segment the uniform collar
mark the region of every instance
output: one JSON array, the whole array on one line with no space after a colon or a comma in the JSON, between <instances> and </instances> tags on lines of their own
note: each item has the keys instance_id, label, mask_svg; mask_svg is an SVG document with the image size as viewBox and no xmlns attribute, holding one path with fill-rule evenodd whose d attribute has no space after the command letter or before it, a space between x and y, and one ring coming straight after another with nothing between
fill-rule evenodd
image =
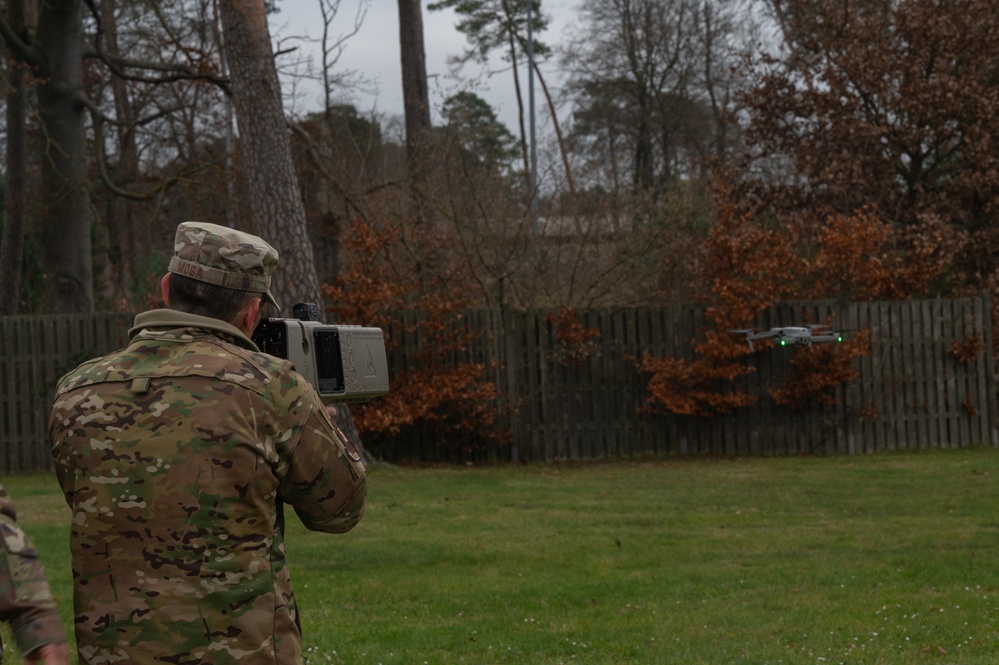
<instances>
[{"instance_id":1,"label":"uniform collar","mask_svg":"<svg viewBox=\"0 0 999 665\"><path fill-rule=\"evenodd\" d=\"M135 318L133 327L129 331L130 340L144 329L155 328L161 330L194 328L224 337L241 347L254 351L259 351L258 347L240 330L231 324L219 319L197 315L170 309L157 309L138 314Z\"/></svg>"}]
</instances>

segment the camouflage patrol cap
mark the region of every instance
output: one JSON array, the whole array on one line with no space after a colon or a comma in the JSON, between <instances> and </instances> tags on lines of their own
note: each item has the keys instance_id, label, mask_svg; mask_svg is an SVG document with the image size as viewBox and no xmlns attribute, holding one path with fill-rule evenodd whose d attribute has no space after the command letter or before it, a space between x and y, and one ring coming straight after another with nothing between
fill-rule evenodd
<instances>
[{"instance_id":1,"label":"camouflage patrol cap","mask_svg":"<svg viewBox=\"0 0 999 665\"><path fill-rule=\"evenodd\" d=\"M176 232L174 251L168 270L197 280L233 289L263 294L264 299L281 309L270 291L271 278L278 261L278 252L269 244L258 236L210 223L188 221L180 224Z\"/></svg>"}]
</instances>

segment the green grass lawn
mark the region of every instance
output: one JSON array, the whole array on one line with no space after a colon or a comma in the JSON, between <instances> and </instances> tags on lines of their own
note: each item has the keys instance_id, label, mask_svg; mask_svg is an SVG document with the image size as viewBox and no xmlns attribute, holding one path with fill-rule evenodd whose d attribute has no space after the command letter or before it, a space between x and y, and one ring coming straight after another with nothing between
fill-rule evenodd
<instances>
[{"instance_id":1,"label":"green grass lawn","mask_svg":"<svg viewBox=\"0 0 999 665\"><path fill-rule=\"evenodd\" d=\"M370 475L368 515L354 531L341 537L309 533L292 517L287 540L310 663L360 664L617 663L778 663L993 664L999 659L999 450L985 449L835 458L701 460L491 468L376 468ZM68 515L53 477L29 476L2 480L17 502L25 526L43 549L49 576L69 626L72 592L67 547Z\"/></svg>"}]
</instances>

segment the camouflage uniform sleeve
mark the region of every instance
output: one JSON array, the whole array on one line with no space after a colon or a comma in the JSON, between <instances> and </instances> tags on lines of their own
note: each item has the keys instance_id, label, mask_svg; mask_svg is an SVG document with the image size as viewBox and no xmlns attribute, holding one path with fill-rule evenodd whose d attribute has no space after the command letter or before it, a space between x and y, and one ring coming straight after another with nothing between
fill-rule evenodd
<instances>
[{"instance_id":1,"label":"camouflage uniform sleeve","mask_svg":"<svg viewBox=\"0 0 999 665\"><path fill-rule=\"evenodd\" d=\"M333 423L315 390L304 379L300 384L306 418L295 446L287 451L286 466L280 485L281 499L293 506L304 525L311 530L333 533L343 533L352 529L362 518L366 503L366 472L361 459L340 429Z\"/></svg>"},{"instance_id":2,"label":"camouflage uniform sleeve","mask_svg":"<svg viewBox=\"0 0 999 665\"><path fill-rule=\"evenodd\" d=\"M22 654L27 654L46 644L66 641L64 629L58 615L57 607L52 597L37 550L32 542L17 524L15 510L11 498L0 485L0 620L9 622L13 635Z\"/></svg>"}]
</instances>

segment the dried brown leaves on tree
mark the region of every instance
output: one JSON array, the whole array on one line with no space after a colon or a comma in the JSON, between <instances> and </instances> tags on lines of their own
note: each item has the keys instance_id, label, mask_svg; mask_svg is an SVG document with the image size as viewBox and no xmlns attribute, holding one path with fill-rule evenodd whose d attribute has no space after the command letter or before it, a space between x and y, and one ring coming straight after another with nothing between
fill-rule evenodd
<instances>
[{"instance_id":1,"label":"dried brown leaves on tree","mask_svg":"<svg viewBox=\"0 0 999 665\"><path fill-rule=\"evenodd\" d=\"M747 370L738 358L749 351L721 334L727 328L745 327L762 308L784 298L892 299L973 292L987 287L999 303L999 224L999 157L994 148L999 138L999 6L990 0L959 0L944 6L935 0L863 3L819 0L809 3L773 1L785 41L782 52L756 60L756 84L742 99L751 118L746 136L750 148L736 192L720 191L718 217L707 252L705 277L710 285L709 330L695 348L696 360L644 358L642 369L652 374L650 407L673 413L707 414L727 411L747 400L735 379ZM774 401L793 409L810 400L832 399L831 388L852 376L848 359L863 352L870 339L860 330L847 344L798 350L787 382L770 393Z\"/></svg>"},{"instance_id":2,"label":"dried brown leaves on tree","mask_svg":"<svg viewBox=\"0 0 999 665\"><path fill-rule=\"evenodd\" d=\"M834 212L782 226L771 224L772 219L756 210L738 210L729 187L720 186L717 191L717 220L707 240L703 279L710 287L706 317L709 326L693 347L693 359L644 355L638 369L650 375L650 396L646 406L651 410L684 415L714 415L750 405L756 401L737 380L755 369L744 360L752 352L766 352L770 345L764 339L751 351L743 338L730 331L749 327L757 314L778 301L822 297L881 298L921 292L939 278L948 265L938 254L917 243L905 243L904 235L863 211L848 215ZM776 403L792 410L814 402L835 401L835 388L856 376L853 360L870 352L870 332L862 329L841 344L796 349L789 376L769 394Z\"/></svg>"},{"instance_id":3,"label":"dried brown leaves on tree","mask_svg":"<svg viewBox=\"0 0 999 665\"><path fill-rule=\"evenodd\" d=\"M705 314L712 327L705 332L704 339L692 344L696 359L669 357L660 358L645 353L639 364L639 371L650 374L648 409L683 415L713 415L753 404L754 398L731 383L738 377L753 371L739 359L749 352L745 342L727 331L743 327L757 312L786 295L786 285L795 273L799 261L792 251L794 244L783 232L758 223L750 214L740 214L731 203L720 198L715 222L708 237L702 276L710 286L712 305Z\"/></svg>"},{"instance_id":4,"label":"dried brown leaves on tree","mask_svg":"<svg viewBox=\"0 0 999 665\"><path fill-rule=\"evenodd\" d=\"M362 321L385 328L387 334L386 345L389 350L407 340L410 346L405 367L390 376L391 392L383 398L352 407L355 422L368 445L377 448L379 440L403 435L412 428L421 428L445 448L470 449L489 443L506 444L509 436L502 423L498 388L489 377L491 366L467 360L467 350L482 332L464 326L462 315L466 302L455 274L446 265L427 265L423 257L424 280L415 279L406 258L410 249L403 244L401 228L389 224L379 229L356 219L347 250L353 263L331 284L323 286L324 294L333 305L332 311L340 321ZM424 245L433 245L435 239L428 233L421 238ZM402 311L420 312L419 318L400 317ZM440 253L430 251L428 255L440 257Z\"/></svg>"},{"instance_id":5,"label":"dried brown leaves on tree","mask_svg":"<svg viewBox=\"0 0 999 665\"><path fill-rule=\"evenodd\" d=\"M806 3L771 0L782 26L786 46L781 53L757 60L757 86L743 98L751 117L747 133L755 171L772 177L756 179L747 190L785 216L826 207L848 216L862 209L866 217L891 226L897 240L926 259L949 262L949 269L920 293L912 280L899 280L896 291L874 296L887 298L962 294L988 289L999 303L999 266L994 258L999 250L999 154L995 151L999 135L999 5L991 0L959 0L945 5L935 0L860 3L822 0ZM790 171L792 178L778 178L777 173Z\"/></svg>"},{"instance_id":6,"label":"dried brown leaves on tree","mask_svg":"<svg viewBox=\"0 0 999 665\"><path fill-rule=\"evenodd\" d=\"M601 334L598 327L586 327L582 322L572 307L562 306L558 312L549 314L547 318L552 327L555 345L552 357L558 362L568 364L578 367L582 366L599 351L598 340Z\"/></svg>"},{"instance_id":7,"label":"dried brown leaves on tree","mask_svg":"<svg viewBox=\"0 0 999 665\"><path fill-rule=\"evenodd\" d=\"M818 0L790 17L785 37L789 42L782 56L761 59L757 85L744 99L752 115L748 139L758 147L757 154L788 156L805 184L803 191L844 211L871 204L898 223L915 224L930 213L971 229L988 220L999 202L999 176L993 141L999 136L999 66L993 56L999 46L999 6L990 0L959 0L944 7L936 0L864 3Z\"/></svg>"}]
</instances>

